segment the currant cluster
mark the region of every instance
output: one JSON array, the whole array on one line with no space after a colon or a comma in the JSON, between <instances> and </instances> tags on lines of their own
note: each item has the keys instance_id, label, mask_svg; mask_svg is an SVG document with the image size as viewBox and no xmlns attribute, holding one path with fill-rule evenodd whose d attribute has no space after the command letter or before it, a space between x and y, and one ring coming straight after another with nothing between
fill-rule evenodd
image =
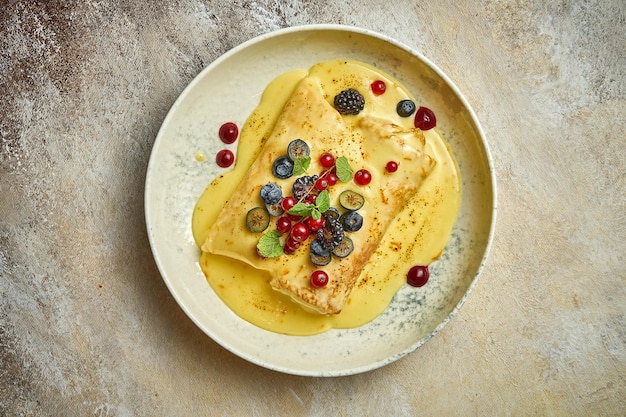
<instances>
[{"instance_id":1,"label":"currant cluster","mask_svg":"<svg viewBox=\"0 0 626 417\"><path fill-rule=\"evenodd\" d=\"M314 247L320 246L328 250L335 249L341 242L345 236L343 227L334 215L337 210L323 204L319 199L321 193L338 183L339 179L336 173L335 157L329 153L323 153L319 158L319 162L323 169L320 175L303 175L296 178L293 183L290 195L285 196L280 199L280 213L276 222L276 229L284 238L283 253L287 255L293 254L309 237L314 237ZM275 189L281 189L275 184L271 183L264 186L266 190L261 192L261 197L266 205L275 206L278 195ZM311 156L306 145L307 152L301 152L294 159ZM297 145L298 150L304 149L303 143ZM273 198L269 198L270 190Z\"/></svg>"}]
</instances>

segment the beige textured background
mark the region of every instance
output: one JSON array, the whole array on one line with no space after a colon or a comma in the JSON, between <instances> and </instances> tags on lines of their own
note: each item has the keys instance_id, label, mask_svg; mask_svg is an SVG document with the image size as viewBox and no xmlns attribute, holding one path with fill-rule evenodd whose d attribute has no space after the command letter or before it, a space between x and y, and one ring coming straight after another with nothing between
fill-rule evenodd
<instances>
[{"instance_id":1,"label":"beige textured background","mask_svg":"<svg viewBox=\"0 0 626 417\"><path fill-rule=\"evenodd\" d=\"M240 416L589 415L617 416L626 415L626 116L626 5L622 0L522 1L285 1L271 0L134 2L76 1L0 1L0 414L4 416L157 416ZM150 150L162 120L178 95L197 73L225 51L250 38L283 27L310 23L342 23L380 31L416 48L442 68L465 93L483 125L494 157L498 186L499 209L495 240L487 267L467 303L445 329L419 350L385 368L352 377L320 379L283 375L254 366L225 351L196 328L171 297L156 268L147 241L143 212L143 187Z\"/></svg>"}]
</instances>

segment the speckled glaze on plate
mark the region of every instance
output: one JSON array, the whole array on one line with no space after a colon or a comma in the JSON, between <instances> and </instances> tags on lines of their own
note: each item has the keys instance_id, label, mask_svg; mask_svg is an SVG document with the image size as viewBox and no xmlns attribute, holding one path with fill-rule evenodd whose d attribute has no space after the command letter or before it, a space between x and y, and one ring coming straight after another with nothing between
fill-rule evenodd
<instances>
[{"instance_id":1,"label":"speckled glaze on plate","mask_svg":"<svg viewBox=\"0 0 626 417\"><path fill-rule=\"evenodd\" d=\"M313 376L338 376L360 373L389 364L424 344L451 319L469 294L484 264L492 239L496 214L495 185L490 155L482 131L474 113L458 90L443 72L417 52L383 35L351 27L332 25L313 25L285 29L255 38L229 51L200 73L183 92L170 110L155 141L147 172L145 195L145 210L149 240L157 265L171 293L188 316L212 339L238 356L263 367L291 374ZM448 141L460 166L463 191L461 210L451 240L442 257L431 266L431 281L422 288L403 287L383 314L365 326L347 330L334 330L315 336L287 336L265 331L239 318L216 295L207 282L198 264L199 250L194 242L191 230L191 218L196 201L210 181L224 171L215 164L214 155L222 148L236 149L237 144L225 145L218 140L217 130L224 121L235 121L240 127L258 103L263 90L272 79L289 70L309 67L318 62L332 59L354 59L374 65L397 79L411 91L418 101L433 109L437 113L438 127ZM195 157L200 152L206 155L205 162L198 162Z\"/></svg>"}]
</instances>

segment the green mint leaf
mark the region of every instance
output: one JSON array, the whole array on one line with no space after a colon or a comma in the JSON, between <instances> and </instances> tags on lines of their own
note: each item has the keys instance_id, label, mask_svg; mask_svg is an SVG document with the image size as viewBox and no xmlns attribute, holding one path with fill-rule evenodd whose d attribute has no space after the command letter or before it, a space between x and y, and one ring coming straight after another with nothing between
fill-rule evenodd
<instances>
[{"instance_id":1,"label":"green mint leaf","mask_svg":"<svg viewBox=\"0 0 626 417\"><path fill-rule=\"evenodd\" d=\"M311 216L314 220L318 220L320 219L322 215L321 211L317 209L313 209L311 212Z\"/></svg>"},{"instance_id":2,"label":"green mint leaf","mask_svg":"<svg viewBox=\"0 0 626 417\"><path fill-rule=\"evenodd\" d=\"M257 245L257 248L262 256L269 258L283 255L283 249L280 243L280 233L276 230L272 230L261 237Z\"/></svg>"},{"instance_id":3,"label":"green mint leaf","mask_svg":"<svg viewBox=\"0 0 626 417\"><path fill-rule=\"evenodd\" d=\"M295 159L294 162L293 175L300 175L305 173L309 167L311 162L311 157L309 156L303 156Z\"/></svg>"},{"instance_id":4,"label":"green mint leaf","mask_svg":"<svg viewBox=\"0 0 626 417\"><path fill-rule=\"evenodd\" d=\"M300 202L296 204L290 209L289 209L287 213L298 216L310 216L312 211L315 207L311 205Z\"/></svg>"},{"instance_id":5,"label":"green mint leaf","mask_svg":"<svg viewBox=\"0 0 626 417\"><path fill-rule=\"evenodd\" d=\"M337 177L343 182L347 182L351 180L353 172L350 166L348 160L342 156L337 158L335 162L336 170Z\"/></svg>"},{"instance_id":6,"label":"green mint leaf","mask_svg":"<svg viewBox=\"0 0 626 417\"><path fill-rule=\"evenodd\" d=\"M322 213L326 211L330 208L330 198L328 190L322 190L324 191L320 192L316 198L315 203L317 209Z\"/></svg>"}]
</instances>

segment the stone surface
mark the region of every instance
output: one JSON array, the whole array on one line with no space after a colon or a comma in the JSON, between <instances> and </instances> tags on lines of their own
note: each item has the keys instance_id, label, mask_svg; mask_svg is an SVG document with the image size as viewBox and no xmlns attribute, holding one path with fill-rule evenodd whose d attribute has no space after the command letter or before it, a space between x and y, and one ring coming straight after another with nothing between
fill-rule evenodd
<instances>
[{"instance_id":1,"label":"stone surface","mask_svg":"<svg viewBox=\"0 0 626 417\"><path fill-rule=\"evenodd\" d=\"M622 0L553 2L507 0L419 2L358 1L180 1L0 2L0 226L0 416L71 415L120 416L145 415L327 416L332 415L624 415L626 411L626 137L626 6ZM169 294L152 259L144 225L143 188L151 145L170 106L193 77L221 54L244 41L279 28L310 23L338 23L358 26L387 34L419 50L444 70L464 92L482 123L492 151L498 183L499 210L494 245L484 273L461 312L430 342L405 358L382 369L350 377L319 379L278 374L252 365L219 347L190 321Z\"/></svg>"}]
</instances>

